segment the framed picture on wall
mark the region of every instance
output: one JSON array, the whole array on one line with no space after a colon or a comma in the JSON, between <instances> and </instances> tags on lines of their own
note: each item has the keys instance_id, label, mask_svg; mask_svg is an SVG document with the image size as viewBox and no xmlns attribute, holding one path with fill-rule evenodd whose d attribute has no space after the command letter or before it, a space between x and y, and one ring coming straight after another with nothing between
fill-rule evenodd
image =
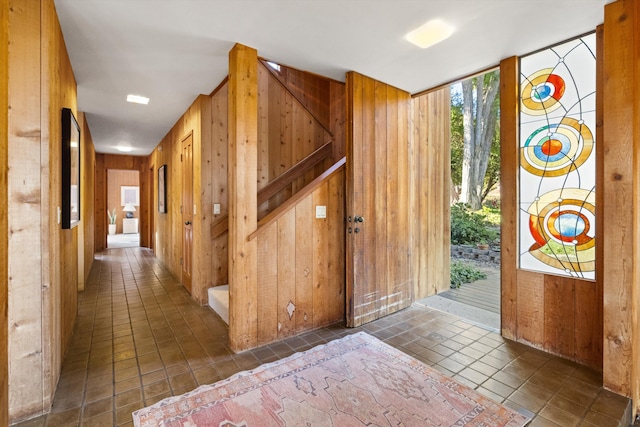
<instances>
[{"instance_id":1,"label":"framed picture on wall","mask_svg":"<svg viewBox=\"0 0 640 427\"><path fill-rule=\"evenodd\" d=\"M167 204L166 193L166 165L161 165L158 170L158 209L159 213L167 213L167 209L166 202Z\"/></svg>"},{"instance_id":2,"label":"framed picture on wall","mask_svg":"<svg viewBox=\"0 0 640 427\"><path fill-rule=\"evenodd\" d=\"M124 206L129 203L135 206L140 206L140 201L139 186L121 186L121 205Z\"/></svg>"},{"instance_id":3,"label":"framed picture on wall","mask_svg":"<svg viewBox=\"0 0 640 427\"><path fill-rule=\"evenodd\" d=\"M61 180L62 192L61 225L63 229L70 229L79 224L80 220L80 128L71 110L63 107L61 117L61 127L62 175Z\"/></svg>"}]
</instances>

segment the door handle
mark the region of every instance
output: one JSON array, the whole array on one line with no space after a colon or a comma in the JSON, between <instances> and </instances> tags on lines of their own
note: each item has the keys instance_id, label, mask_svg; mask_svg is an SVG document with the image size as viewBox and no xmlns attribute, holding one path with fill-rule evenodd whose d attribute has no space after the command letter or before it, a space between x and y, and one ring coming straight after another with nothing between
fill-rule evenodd
<instances>
[{"instance_id":1,"label":"door handle","mask_svg":"<svg viewBox=\"0 0 640 427\"><path fill-rule=\"evenodd\" d=\"M360 222L360 223L364 222L364 218L361 216L355 216L354 221L356 222Z\"/></svg>"},{"instance_id":2,"label":"door handle","mask_svg":"<svg viewBox=\"0 0 640 427\"><path fill-rule=\"evenodd\" d=\"M193 223L190 221L185 221L184 225L185 224L186 225L190 225Z\"/></svg>"}]
</instances>

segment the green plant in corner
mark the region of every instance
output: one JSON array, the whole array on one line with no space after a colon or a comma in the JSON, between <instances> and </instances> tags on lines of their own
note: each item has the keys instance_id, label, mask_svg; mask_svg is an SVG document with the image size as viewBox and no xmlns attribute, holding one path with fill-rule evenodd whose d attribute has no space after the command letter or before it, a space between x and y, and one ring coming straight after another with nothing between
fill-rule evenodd
<instances>
[{"instance_id":1,"label":"green plant in corner","mask_svg":"<svg viewBox=\"0 0 640 427\"><path fill-rule=\"evenodd\" d=\"M116 224L116 221L117 215L115 207L112 212L109 212L107 209L107 213L109 220L109 224Z\"/></svg>"}]
</instances>

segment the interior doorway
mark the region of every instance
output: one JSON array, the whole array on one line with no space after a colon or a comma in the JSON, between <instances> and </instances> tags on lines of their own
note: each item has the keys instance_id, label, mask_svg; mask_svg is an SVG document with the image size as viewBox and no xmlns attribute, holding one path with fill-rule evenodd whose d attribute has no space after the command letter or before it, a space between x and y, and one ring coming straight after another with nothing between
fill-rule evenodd
<instances>
[{"instance_id":1,"label":"interior doorway","mask_svg":"<svg viewBox=\"0 0 640 427\"><path fill-rule=\"evenodd\" d=\"M138 247L140 246L140 201L141 196L140 187L140 173L136 170L107 169L107 196L106 200L107 218L108 222L107 233L107 249Z\"/></svg>"}]
</instances>

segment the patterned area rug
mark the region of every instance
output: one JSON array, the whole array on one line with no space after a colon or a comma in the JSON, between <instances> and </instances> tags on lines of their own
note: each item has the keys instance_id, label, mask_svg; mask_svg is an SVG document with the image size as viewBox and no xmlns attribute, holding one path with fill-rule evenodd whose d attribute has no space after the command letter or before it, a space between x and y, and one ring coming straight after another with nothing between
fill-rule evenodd
<instances>
[{"instance_id":1,"label":"patterned area rug","mask_svg":"<svg viewBox=\"0 0 640 427\"><path fill-rule=\"evenodd\" d=\"M446 426L521 427L530 420L520 414L493 401L443 375L417 360L364 333L360 332L272 363L263 365L251 371L242 372L212 385L202 386L182 396L171 397L132 413L135 426L181 426L185 427L206 426L235 427L246 426Z\"/></svg>"}]
</instances>

